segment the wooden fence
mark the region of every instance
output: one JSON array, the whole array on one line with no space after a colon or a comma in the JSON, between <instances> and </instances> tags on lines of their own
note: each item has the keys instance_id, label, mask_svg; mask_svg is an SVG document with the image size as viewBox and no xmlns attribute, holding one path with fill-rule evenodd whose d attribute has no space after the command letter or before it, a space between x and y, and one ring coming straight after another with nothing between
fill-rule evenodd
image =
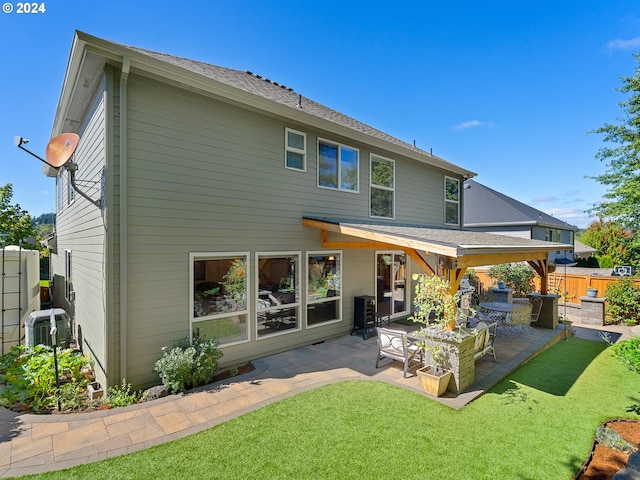
<instances>
[{"instance_id":1,"label":"wooden fence","mask_svg":"<svg viewBox=\"0 0 640 480\"><path fill-rule=\"evenodd\" d=\"M562 297L566 291L566 302L571 303L580 304L580 297L586 296L586 288L594 288L598 289L598 296L603 298L608 284L614 282L618 282L627 277L594 275L588 274L568 273L566 274L558 268L555 272L548 275L548 293L560 294ZM481 296L492 288L496 288L496 281L488 276L487 271L475 269L475 272L479 279L481 285L476 287L477 293ZM535 291L540 291L540 277L536 276L534 280L535 286ZM640 287L640 278L634 278L635 285Z\"/></svg>"}]
</instances>

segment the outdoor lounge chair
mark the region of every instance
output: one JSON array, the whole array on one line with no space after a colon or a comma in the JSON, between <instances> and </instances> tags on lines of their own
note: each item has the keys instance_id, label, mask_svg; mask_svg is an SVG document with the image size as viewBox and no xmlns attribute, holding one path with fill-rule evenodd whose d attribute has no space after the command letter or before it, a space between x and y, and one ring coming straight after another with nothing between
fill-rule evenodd
<instances>
[{"instance_id":1,"label":"outdoor lounge chair","mask_svg":"<svg viewBox=\"0 0 640 480\"><path fill-rule=\"evenodd\" d=\"M406 378L409 365L412 362L417 362L421 360L421 351L419 347L408 340L408 336L406 332L377 327L377 344L378 350L376 364L376 368L379 368L379 361L386 357L394 360L403 362L404 366L404 372L403 376Z\"/></svg>"}]
</instances>

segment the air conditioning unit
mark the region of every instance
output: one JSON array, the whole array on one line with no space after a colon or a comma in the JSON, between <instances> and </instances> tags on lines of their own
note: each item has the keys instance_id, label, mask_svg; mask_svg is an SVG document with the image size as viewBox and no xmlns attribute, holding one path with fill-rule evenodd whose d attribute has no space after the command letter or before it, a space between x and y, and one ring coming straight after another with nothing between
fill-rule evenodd
<instances>
[{"instance_id":1,"label":"air conditioning unit","mask_svg":"<svg viewBox=\"0 0 640 480\"><path fill-rule=\"evenodd\" d=\"M41 310L32 312L27 319L25 323L25 341L26 345L34 346L39 344L53 346L51 332L51 309L47 310ZM57 308L52 310L55 317L56 329L56 346L63 348L69 348L71 340L70 323L70 317L64 309Z\"/></svg>"}]
</instances>

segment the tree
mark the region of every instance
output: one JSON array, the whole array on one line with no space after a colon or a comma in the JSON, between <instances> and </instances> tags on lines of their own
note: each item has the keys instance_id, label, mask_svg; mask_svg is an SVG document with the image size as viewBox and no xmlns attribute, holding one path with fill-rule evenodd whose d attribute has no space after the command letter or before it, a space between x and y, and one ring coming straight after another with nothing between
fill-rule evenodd
<instances>
[{"instance_id":1,"label":"tree","mask_svg":"<svg viewBox=\"0 0 640 480\"><path fill-rule=\"evenodd\" d=\"M604 134L604 141L619 145L615 147L605 147L598 151L596 158L602 161L609 161L608 167L604 174L592 178L610 188L604 196L605 201L595 205L588 212L595 214L600 218L615 220L625 227L634 232L640 231L640 53L633 54L639 64L636 69L633 77L622 76L621 80L624 85L617 90L629 95L628 99L620 104L625 116L621 121L620 125L607 124L589 133Z\"/></svg>"},{"instance_id":2,"label":"tree","mask_svg":"<svg viewBox=\"0 0 640 480\"><path fill-rule=\"evenodd\" d=\"M31 217L27 211L22 209L18 204L12 206L11 202L13 195L13 187L10 183L0 187L0 233L5 233L9 235L6 238L6 245L17 245L21 239L24 242L31 237L35 238L36 232L31 221ZM23 243L24 247L32 248L36 245Z\"/></svg>"},{"instance_id":3,"label":"tree","mask_svg":"<svg viewBox=\"0 0 640 480\"><path fill-rule=\"evenodd\" d=\"M601 268L613 267L615 265L630 265L637 266L640 262L640 238L634 235L630 230L623 228L621 224L611 221L598 220L591 223L579 240L585 244L594 248L597 250L596 256L600 263Z\"/></svg>"},{"instance_id":4,"label":"tree","mask_svg":"<svg viewBox=\"0 0 640 480\"><path fill-rule=\"evenodd\" d=\"M517 297L525 297L530 293L534 291L534 284L533 280L536 274L535 270L527 263L521 262L517 263L500 264L491 266L488 272L488 276L499 281L504 282L507 288L513 289L513 295Z\"/></svg>"}]
</instances>

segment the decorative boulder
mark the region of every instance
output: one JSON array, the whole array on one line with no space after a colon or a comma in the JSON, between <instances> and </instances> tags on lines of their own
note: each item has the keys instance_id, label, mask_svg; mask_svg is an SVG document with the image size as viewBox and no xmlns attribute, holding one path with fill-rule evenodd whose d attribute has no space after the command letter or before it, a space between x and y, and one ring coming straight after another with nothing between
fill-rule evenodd
<instances>
[{"instance_id":1,"label":"decorative boulder","mask_svg":"<svg viewBox=\"0 0 640 480\"><path fill-rule=\"evenodd\" d=\"M628 467L618 471L612 478L612 480L640 480L640 471Z\"/></svg>"},{"instance_id":2,"label":"decorative boulder","mask_svg":"<svg viewBox=\"0 0 640 480\"><path fill-rule=\"evenodd\" d=\"M627 466L628 468L632 468L636 470L640 471L640 451L637 450L629 456Z\"/></svg>"}]
</instances>

